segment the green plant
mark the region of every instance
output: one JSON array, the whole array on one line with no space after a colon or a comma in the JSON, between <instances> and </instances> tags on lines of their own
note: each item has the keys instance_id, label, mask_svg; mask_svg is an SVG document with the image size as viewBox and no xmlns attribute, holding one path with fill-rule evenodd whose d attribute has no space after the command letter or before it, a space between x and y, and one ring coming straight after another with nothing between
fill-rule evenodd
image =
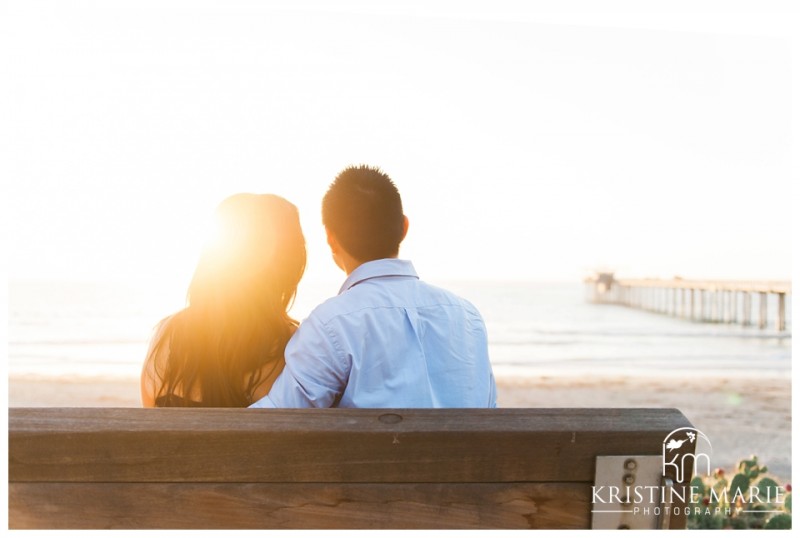
<instances>
[{"instance_id":1,"label":"green plant","mask_svg":"<svg viewBox=\"0 0 800 538\"><path fill-rule=\"evenodd\" d=\"M729 482L723 469L717 469L711 476L695 476L691 482L692 495L690 502L691 513L688 518L688 528L693 529L791 529L791 484L782 486L773 478L766 475L768 467L759 465L756 455L739 462L737 469Z\"/></svg>"}]
</instances>

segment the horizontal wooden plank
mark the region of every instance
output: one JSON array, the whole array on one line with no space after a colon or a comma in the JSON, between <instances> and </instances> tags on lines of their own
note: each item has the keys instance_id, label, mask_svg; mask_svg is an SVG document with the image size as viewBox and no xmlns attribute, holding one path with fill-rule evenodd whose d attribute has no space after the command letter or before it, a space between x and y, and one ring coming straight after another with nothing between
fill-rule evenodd
<instances>
[{"instance_id":1,"label":"horizontal wooden plank","mask_svg":"<svg viewBox=\"0 0 800 538\"><path fill-rule=\"evenodd\" d=\"M13 529L224 529L485 529L489 528L522 529L526 528L569 529L590 528L591 485L582 483L514 484L333 484L178 484L58 483L54 484L12 483L9 487L9 527Z\"/></svg>"},{"instance_id":2,"label":"horizontal wooden plank","mask_svg":"<svg viewBox=\"0 0 800 538\"><path fill-rule=\"evenodd\" d=\"M600 430L631 431L664 431L679 422L683 425L688 421L679 410L658 408L532 408L468 409L279 409L175 408L142 409L130 408L13 408L9 408L9 429L17 434L46 431L51 433L110 432L196 432L246 431L270 433L281 432L334 432L349 433L382 431L395 432L524 432L533 431L592 432Z\"/></svg>"},{"instance_id":3,"label":"horizontal wooden plank","mask_svg":"<svg viewBox=\"0 0 800 538\"><path fill-rule=\"evenodd\" d=\"M131 409L34 409L10 408L9 413L9 478L10 482L68 481L109 482L449 482L592 482L596 455L660 454L663 438L674 429L692 425L675 409L626 409L364 410Z\"/></svg>"}]
</instances>

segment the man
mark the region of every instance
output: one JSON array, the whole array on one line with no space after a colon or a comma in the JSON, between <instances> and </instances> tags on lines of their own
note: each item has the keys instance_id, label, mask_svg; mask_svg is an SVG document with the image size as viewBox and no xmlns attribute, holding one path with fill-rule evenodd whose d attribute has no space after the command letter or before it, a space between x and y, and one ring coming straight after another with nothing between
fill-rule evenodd
<instances>
[{"instance_id":1,"label":"man","mask_svg":"<svg viewBox=\"0 0 800 538\"><path fill-rule=\"evenodd\" d=\"M398 259L399 246L408 231L408 220L403 213L400 195L391 179L377 168L361 166L347 168L337 176L323 199L322 216L334 261L348 275L338 295L319 305L301 325L285 349L286 366L268 394L250 407L352 407L375 408L496 407L496 387L488 355L487 337L484 322L473 305L449 292L421 282L410 262Z\"/></svg>"}]
</instances>

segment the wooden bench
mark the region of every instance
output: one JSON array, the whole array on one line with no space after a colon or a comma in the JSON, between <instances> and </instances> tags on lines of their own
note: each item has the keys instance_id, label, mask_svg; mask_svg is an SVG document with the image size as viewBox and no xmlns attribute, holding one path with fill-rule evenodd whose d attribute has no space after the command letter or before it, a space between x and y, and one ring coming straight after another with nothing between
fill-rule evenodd
<instances>
[{"instance_id":1,"label":"wooden bench","mask_svg":"<svg viewBox=\"0 0 800 538\"><path fill-rule=\"evenodd\" d=\"M588 528L592 527L595 477L600 475L598 456L625 456L625 470L634 467L637 456L661 457L665 435L692 424L675 409L536 409L344 410L152 409L116 408L10 408L9 413L9 528L303 528L320 529L457 528ZM686 517L676 513L687 505L677 502L671 518L658 520L670 528L685 528ZM694 451L688 443L680 450Z\"/></svg>"}]
</instances>

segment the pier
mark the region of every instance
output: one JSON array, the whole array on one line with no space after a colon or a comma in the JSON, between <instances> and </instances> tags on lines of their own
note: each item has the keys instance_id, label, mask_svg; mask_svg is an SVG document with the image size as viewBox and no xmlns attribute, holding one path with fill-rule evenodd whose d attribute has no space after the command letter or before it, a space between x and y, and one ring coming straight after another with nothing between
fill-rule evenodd
<instances>
[{"instance_id":1,"label":"pier","mask_svg":"<svg viewBox=\"0 0 800 538\"><path fill-rule=\"evenodd\" d=\"M760 330L768 326L768 311L771 302L776 311L773 318L774 328L779 332L786 332L787 295L791 295L791 282L714 281L675 279L668 280L656 279L615 279L613 273L600 273L585 280L587 299L597 303L616 304L700 322L739 324L743 326L757 325ZM774 295L776 299L770 300Z\"/></svg>"}]
</instances>

